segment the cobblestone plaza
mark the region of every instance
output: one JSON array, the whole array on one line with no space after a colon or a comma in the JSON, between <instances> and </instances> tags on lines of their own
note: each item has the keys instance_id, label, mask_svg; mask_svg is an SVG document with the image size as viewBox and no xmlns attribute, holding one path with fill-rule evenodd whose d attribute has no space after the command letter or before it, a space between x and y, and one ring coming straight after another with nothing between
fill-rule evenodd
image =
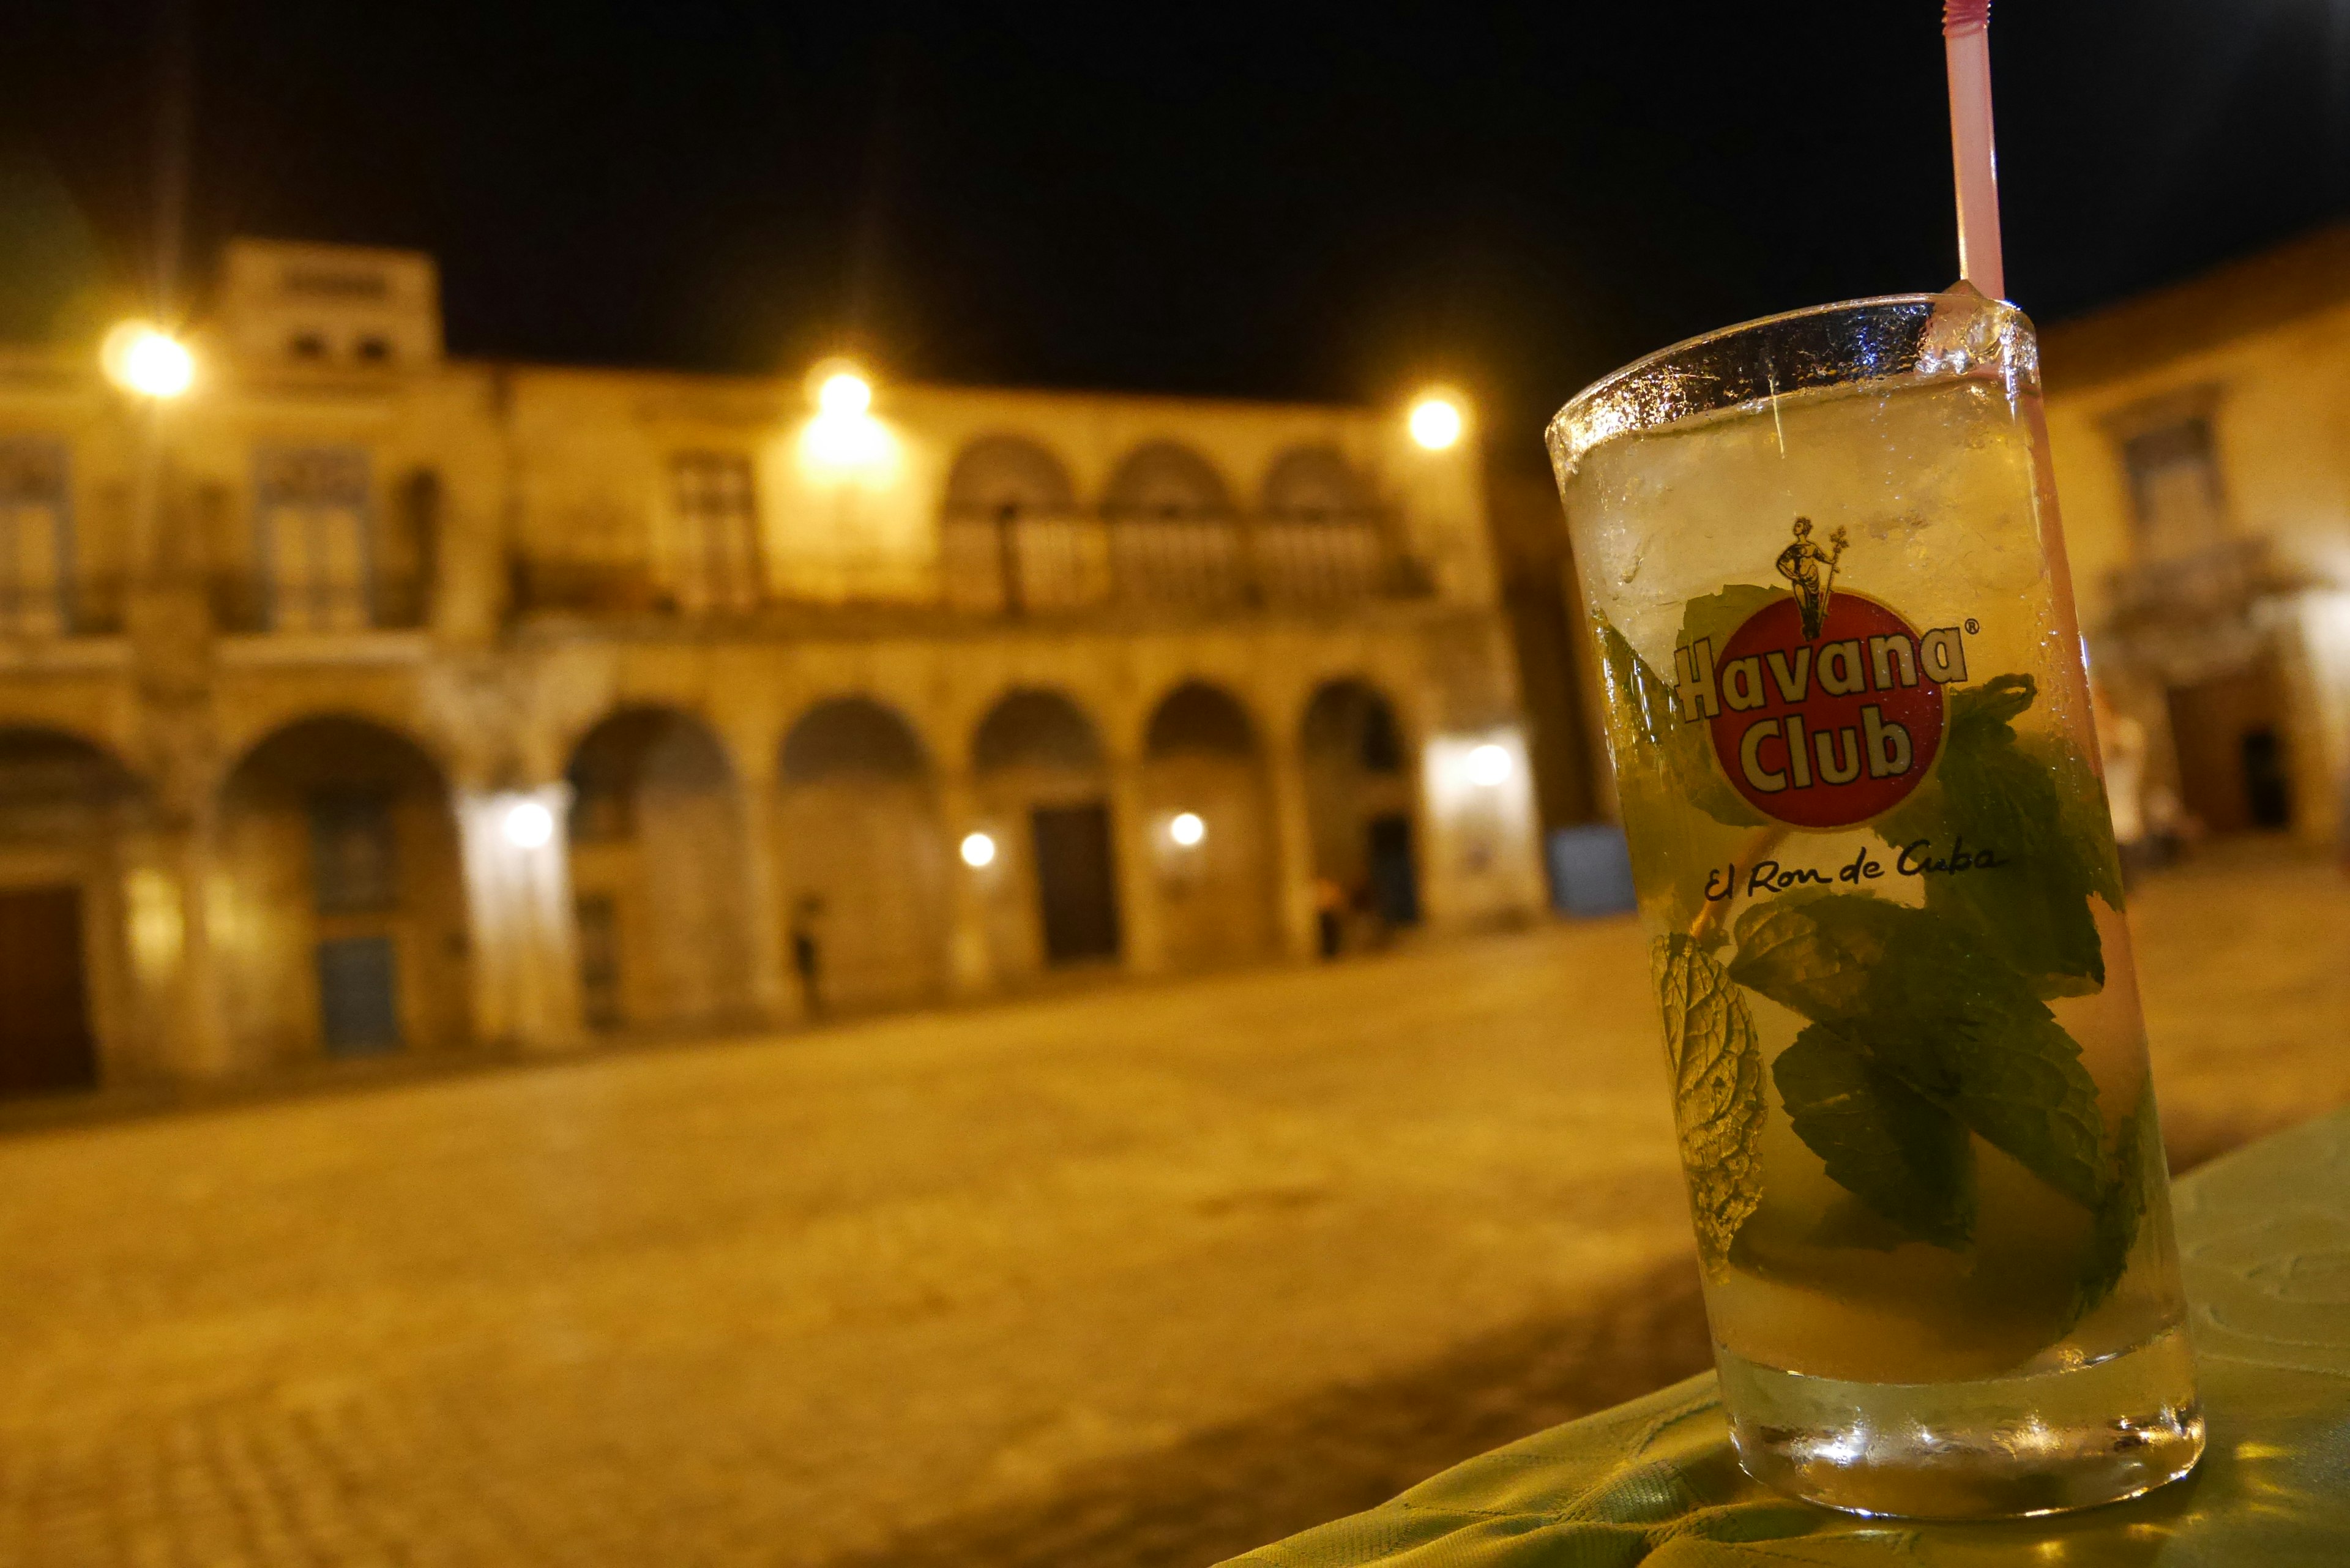
<instances>
[{"instance_id":1,"label":"cobblestone plaza","mask_svg":"<svg viewBox=\"0 0 2350 1568\"><path fill-rule=\"evenodd\" d=\"M741 1040L417 1078L164 1116L18 1128L0 1147L0 1562L22 1565L1201 1562L1382 1494L1451 1457L1408 1435L1447 1426L1445 1409L1382 1413L1381 1398L1484 1403L1476 1448L1569 1412L1458 1357L1468 1345L1592 1345L1595 1322L1659 1351L1656 1379L1700 1355L1681 1277L1689 1244L1637 930L1613 921L1432 948L1315 970L1280 970ZM2350 885L2326 867L2282 858L2189 866L2150 883L2134 912L2167 1121L2183 1158L2350 1100ZM1233 1499L1201 1455L1243 1454L1268 1420L1287 1448L1321 1441L1311 1486L1273 1480ZM1107 1521L1083 1541L1044 1546L1059 1501L1079 1496ZM1156 1495L1192 1500L1145 1541L1120 1523Z\"/></svg>"}]
</instances>

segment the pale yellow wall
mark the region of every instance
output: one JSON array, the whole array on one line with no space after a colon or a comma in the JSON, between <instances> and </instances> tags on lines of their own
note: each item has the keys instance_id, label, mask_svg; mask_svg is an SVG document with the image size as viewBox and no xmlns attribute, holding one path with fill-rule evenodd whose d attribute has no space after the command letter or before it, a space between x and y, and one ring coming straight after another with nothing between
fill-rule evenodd
<instances>
[{"instance_id":1,"label":"pale yellow wall","mask_svg":"<svg viewBox=\"0 0 2350 1568\"><path fill-rule=\"evenodd\" d=\"M1330 446L1343 453L1380 503L1398 512L1399 544L1424 565L1445 600L1482 604L1493 593L1477 454L1470 442L1433 454L1410 442L1399 410L881 384L871 414L884 434L879 458L862 468L831 466L809 451L806 431L814 413L795 380L531 369L511 372L522 547L554 556L661 567L668 545L667 462L690 450L738 452L751 461L757 478L769 588L779 595L818 600L931 600L940 597L938 522L952 462L972 441L992 435L1019 435L1048 451L1068 473L1081 510L1097 507L1119 462L1141 445L1164 439L1191 447L1216 469L1239 512L1254 512L1274 460L1295 446Z\"/></svg>"},{"instance_id":2,"label":"pale yellow wall","mask_svg":"<svg viewBox=\"0 0 2350 1568\"><path fill-rule=\"evenodd\" d=\"M2110 605L2110 576L2135 560L2133 501L2116 424L2126 425L2131 410L2164 398L2207 392L2228 534L2264 539L2281 573L2302 583L2268 628L2285 686L2297 835L2313 843L2329 842L2338 831L2344 780L2350 777L2350 606L2344 590L2350 587L2350 301L2289 317L2219 343L2160 356L2126 373L2068 386L2062 354L2053 355L2046 408L2051 446L2075 591L2093 648ZM2162 728L2158 690L2137 694L2158 732Z\"/></svg>"},{"instance_id":3,"label":"pale yellow wall","mask_svg":"<svg viewBox=\"0 0 2350 1568\"><path fill-rule=\"evenodd\" d=\"M1189 857L1121 838L1119 905L1128 936L1149 925L1162 965L1182 971L1299 949L1281 857L1315 858L1284 820L1275 772L1295 767L1305 705L1324 681L1360 677L1390 700L1410 743L1495 722L1513 701L1497 625L1474 441L1432 454L1409 442L1403 410L880 383L872 414L888 435L884 462L847 478L809 460L807 394L796 377L733 378L475 364L405 352L391 368L289 362L279 350L297 323L265 287L274 252L239 261L236 306L198 335L198 384L154 421L164 452L148 567L158 578L257 576L255 449L263 444L358 445L368 452L374 515L388 527L411 474L434 474L441 500L429 624L413 630L0 639L0 722L52 724L109 746L158 789L173 778L177 815L123 842L89 909L112 935L91 949L109 1075L245 1067L317 1052L305 823L297 801L256 801L223 788L240 758L284 725L327 713L366 719L414 741L450 786L491 813L507 791L555 787L582 735L619 708L650 702L695 716L719 739L733 782L720 794L656 804L637 845L581 849L566 885L619 898L627 1012L646 1027L698 1027L791 1012L787 932L800 895L823 896L827 988L839 1006L918 1004L947 992L952 954L987 949L981 984L1018 984L1043 967L1026 811L1039 801L1101 800L1121 836L1146 836L1180 808L1209 818L1209 843ZM1268 470L1293 447L1336 448L1433 592L1303 609L1116 607L1056 621L943 613L938 544L948 472L970 441L1002 433L1034 441L1065 466L1080 514L1096 514L1118 464L1146 442L1178 441L1212 465L1243 519L1256 512ZM766 590L786 607L754 625L663 617L514 618L509 564L552 560L665 574L674 545L668 464L682 451L741 452L755 468ZM0 432L32 431L70 443L79 570L118 582L133 569L134 482L145 414L75 355L0 351ZM466 930L456 837L434 828L418 918L399 928L403 1013L416 1044L462 1044L484 1004L465 954L491 951L506 933ZM867 695L903 714L929 761L925 776L888 790L786 789L776 777L782 740L812 707L844 695ZM213 856L195 909L210 933L220 1049L159 1044L190 1008L165 954L125 975L128 879L176 888L190 845ZM1066 690L1098 731L1103 765L1076 774L972 772L974 732L1007 691L1034 685ZM1245 708L1260 754L1246 766L1144 761L1144 732L1158 703L1189 680L1218 685ZM1482 909L1489 873L1440 848L1409 758L1387 803L1412 815L1430 911ZM1003 854L988 874L966 875L953 840L972 826L994 831ZM411 269L400 298L432 281Z\"/></svg>"},{"instance_id":4,"label":"pale yellow wall","mask_svg":"<svg viewBox=\"0 0 2350 1568\"><path fill-rule=\"evenodd\" d=\"M2344 577L2350 564L2350 303L2221 345L2170 358L2151 369L2077 388L2052 379L2046 412L2062 511L2085 624L2095 625L2106 611L2107 574L2131 560L2132 503L2120 445L2105 422L2151 399L2209 386L2218 392L2210 417L2230 527L2236 533L2266 535L2284 559L2331 577Z\"/></svg>"}]
</instances>

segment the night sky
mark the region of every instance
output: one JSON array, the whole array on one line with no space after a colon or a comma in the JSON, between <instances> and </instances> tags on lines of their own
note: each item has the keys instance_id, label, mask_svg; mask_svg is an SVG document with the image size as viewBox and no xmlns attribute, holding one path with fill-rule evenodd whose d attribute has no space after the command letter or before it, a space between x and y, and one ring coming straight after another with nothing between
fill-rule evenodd
<instances>
[{"instance_id":1,"label":"night sky","mask_svg":"<svg viewBox=\"0 0 2350 1568\"><path fill-rule=\"evenodd\" d=\"M427 247L441 256L451 348L463 355L724 369L797 369L821 351L855 345L889 375L1376 401L1441 375L1471 388L1504 447L1596 373L1687 333L1803 303L1945 285L1956 270L1937 5L1930 0L1842 4L1078 7L962 5L223 4L194 4L189 242L193 289L232 232ZM2350 0L2004 0L1992 18L2011 292L2050 320L2324 222L2350 191ZM0 100L0 327L12 336L77 330L99 286L128 287L151 256L158 26L153 0L11 7L9 88Z\"/></svg>"}]
</instances>

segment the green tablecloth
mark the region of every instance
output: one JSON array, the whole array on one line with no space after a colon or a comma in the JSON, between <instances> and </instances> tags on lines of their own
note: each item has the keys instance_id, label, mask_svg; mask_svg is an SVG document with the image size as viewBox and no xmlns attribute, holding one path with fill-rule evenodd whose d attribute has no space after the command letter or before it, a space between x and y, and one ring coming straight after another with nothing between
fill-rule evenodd
<instances>
[{"instance_id":1,"label":"green tablecloth","mask_svg":"<svg viewBox=\"0 0 2350 1568\"><path fill-rule=\"evenodd\" d=\"M2086 1565L2350 1565L2350 1111L2272 1137L2196 1172L2177 1185L2177 1216L2211 1442L2196 1475L2139 1500L2054 1519L1978 1525L1923 1525L1852 1518L1783 1499L1749 1480L1736 1464L1711 1374L1464 1462L1377 1509L1317 1528L1234 1561L1256 1568L1741 1568L1755 1564Z\"/></svg>"}]
</instances>

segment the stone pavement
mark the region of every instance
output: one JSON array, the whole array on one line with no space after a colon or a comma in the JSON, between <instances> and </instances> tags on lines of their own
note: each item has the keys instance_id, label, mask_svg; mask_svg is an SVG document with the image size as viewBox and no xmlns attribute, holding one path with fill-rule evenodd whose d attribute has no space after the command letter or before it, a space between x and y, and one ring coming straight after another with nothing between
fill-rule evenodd
<instances>
[{"instance_id":1,"label":"stone pavement","mask_svg":"<svg viewBox=\"0 0 2350 1568\"><path fill-rule=\"evenodd\" d=\"M12 1565L1196 1563L1382 1496L1446 1461L1682 1372L1703 1355L1639 939L1621 923L1539 932L1311 971L1270 972L847 1026L813 1034L638 1052L137 1120L16 1133L0 1147L0 1559ZM2189 1156L2350 1099L2350 887L2328 869L2271 857L2188 868L2148 887L2135 912L2168 1123Z\"/></svg>"}]
</instances>

